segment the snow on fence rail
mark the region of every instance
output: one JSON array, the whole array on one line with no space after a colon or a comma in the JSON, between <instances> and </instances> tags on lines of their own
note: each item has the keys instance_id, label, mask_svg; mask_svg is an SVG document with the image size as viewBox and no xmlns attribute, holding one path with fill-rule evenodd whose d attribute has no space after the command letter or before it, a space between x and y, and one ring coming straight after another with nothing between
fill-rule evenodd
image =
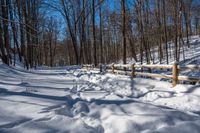
<instances>
[{"instance_id":1,"label":"snow on fence rail","mask_svg":"<svg viewBox=\"0 0 200 133\"><path fill-rule=\"evenodd\" d=\"M123 70L127 73L125 74L129 74L133 77L138 76L144 76L158 78L168 79L172 79L172 85L173 87L177 85L179 81L199 82L200 82L200 78L198 77L180 76L179 74L181 70L200 70L200 66L196 65L192 65L182 66L178 65L178 63L174 63L173 65L138 65L134 64L130 65L131 64L121 65L116 64L108 65L105 66L113 71L110 72L115 73L119 73L123 71ZM138 72L135 70L139 68L141 69L145 68L154 69L154 68L163 69L171 69L172 71L172 75L160 74L151 73L143 72ZM83 67L90 68L94 68L94 65L83 65ZM100 65L100 71L102 71L102 65ZM131 70L131 73L126 70ZM124 68L125 69L120 69L120 68Z\"/></svg>"},{"instance_id":2,"label":"snow on fence rail","mask_svg":"<svg viewBox=\"0 0 200 133\"><path fill-rule=\"evenodd\" d=\"M96 67L92 64L85 64L81 66L85 68L88 70L91 70L89 69Z\"/></svg>"}]
</instances>

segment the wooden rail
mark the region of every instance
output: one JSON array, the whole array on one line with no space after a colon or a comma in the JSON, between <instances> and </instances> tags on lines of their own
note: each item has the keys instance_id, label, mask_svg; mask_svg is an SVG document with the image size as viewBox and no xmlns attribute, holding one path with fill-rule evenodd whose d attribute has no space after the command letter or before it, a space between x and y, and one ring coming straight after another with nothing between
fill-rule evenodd
<instances>
[{"instance_id":1,"label":"wooden rail","mask_svg":"<svg viewBox=\"0 0 200 133\"><path fill-rule=\"evenodd\" d=\"M94 68L96 66L89 64L85 64L83 65L82 66L82 67L88 69L86 70L90 70Z\"/></svg>"},{"instance_id":2,"label":"wooden rail","mask_svg":"<svg viewBox=\"0 0 200 133\"><path fill-rule=\"evenodd\" d=\"M146 65L128 64L125 65L117 64L106 65L107 68L111 69L111 72L114 73L123 73L130 74L133 78L136 76L144 76L156 78L171 79L172 81L172 86L175 87L178 83L180 81L198 82L200 82L200 78L198 77L197 77L179 76L180 71L185 70L200 70L200 66L195 65L191 65L183 66L178 65L178 63L174 63L173 65ZM135 71L139 69L145 69L143 68L154 69L167 69L172 71L172 75L160 74L153 73L141 72ZM88 68L86 69L93 68L94 68L94 65L84 65L82 66ZM102 71L102 65L99 65L100 71L101 73ZM124 71L125 70L127 71Z\"/></svg>"},{"instance_id":3,"label":"wooden rail","mask_svg":"<svg viewBox=\"0 0 200 133\"><path fill-rule=\"evenodd\" d=\"M115 73L115 70L121 70L118 68L126 68L131 69L131 75L132 77L139 76L144 76L158 78L168 79L172 79L172 86L175 87L178 83L178 81L183 80L183 81L196 82L200 82L200 78L196 77L180 76L179 77L179 72L182 70L188 69L191 70L200 70L200 66L193 65L181 66L180 66L176 63L172 64L174 65L134 65L136 64L128 65L116 65L112 64L111 69L112 67L112 73ZM172 71L172 75L159 74L151 73L142 72L138 72L135 70L139 68L141 69L145 68L154 69L154 68L161 69L171 69Z\"/></svg>"}]
</instances>

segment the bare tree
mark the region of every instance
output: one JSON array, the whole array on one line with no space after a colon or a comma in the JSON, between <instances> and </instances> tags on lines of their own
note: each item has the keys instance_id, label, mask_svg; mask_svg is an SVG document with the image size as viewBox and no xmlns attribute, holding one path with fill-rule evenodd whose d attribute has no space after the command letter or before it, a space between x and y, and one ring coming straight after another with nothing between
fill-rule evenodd
<instances>
[{"instance_id":1,"label":"bare tree","mask_svg":"<svg viewBox=\"0 0 200 133\"><path fill-rule=\"evenodd\" d=\"M122 29L123 43L123 63L126 64L126 13L125 4L125 0L121 0L121 7L122 21Z\"/></svg>"}]
</instances>

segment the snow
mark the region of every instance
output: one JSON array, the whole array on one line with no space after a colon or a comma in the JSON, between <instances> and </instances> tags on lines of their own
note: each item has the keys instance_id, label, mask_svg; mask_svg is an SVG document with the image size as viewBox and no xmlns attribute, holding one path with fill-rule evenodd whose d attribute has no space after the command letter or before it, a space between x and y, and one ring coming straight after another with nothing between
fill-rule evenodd
<instances>
[{"instance_id":1,"label":"snow","mask_svg":"<svg viewBox=\"0 0 200 133\"><path fill-rule=\"evenodd\" d=\"M123 75L118 75L107 73L101 74L98 69L88 70L84 69L79 66L57 67L53 68L45 67L38 67L37 69L25 70L22 65L18 63L16 67L9 66L5 65L0 62L0 133L53 133L57 132L70 133L191 133L200 133L200 85L186 85L180 84L172 88L171 83L164 81L140 78L138 77L133 79L129 76ZM200 39L196 36L192 36L191 45L194 49L191 51L185 48L186 56L185 61L181 55L181 61L180 65L194 64L199 65L200 49ZM199 71L190 72L182 70L181 74L199 77L200 75ZM172 57L169 62L173 62ZM160 74L160 71L155 70Z\"/></svg>"},{"instance_id":2,"label":"snow","mask_svg":"<svg viewBox=\"0 0 200 133\"><path fill-rule=\"evenodd\" d=\"M128 76L108 74L100 74L98 70L93 70L87 71L78 67L49 68L42 68L35 70L25 70L19 66L15 67L9 67L1 63L0 68L0 132L27 133L25 132L36 133L56 132L79 133L134 133L167 133L180 132L185 133L192 132L200 132L200 85L178 85L174 88L171 88L171 84L167 82L148 79L144 79L138 78L132 79Z\"/></svg>"},{"instance_id":3,"label":"snow","mask_svg":"<svg viewBox=\"0 0 200 133\"><path fill-rule=\"evenodd\" d=\"M187 42L187 38L183 38L184 42L184 46L180 48L180 59L179 64L182 65L186 65L191 64L200 65L200 35L195 35L197 36L191 36L189 39L190 47L188 48ZM175 59L174 53L175 53L174 43L172 42L168 42L168 50L169 58L168 56L169 62L169 64L173 64L176 60ZM154 60L152 60L151 59L150 64L160 64L158 52L159 48L157 47L155 47L151 49L151 53L154 58ZM140 64L140 61L136 62L135 61L133 58L128 58L127 61L128 64L134 64L132 63L139 64ZM165 51L163 51L164 53L164 58L162 60L161 64L167 64L166 59ZM123 62L124 61L120 60L116 63L121 64L123 64ZM147 63L145 58L144 56L143 64L145 64ZM138 60L140 57L139 53L137 56ZM165 45L166 44L163 44L163 48Z\"/></svg>"}]
</instances>

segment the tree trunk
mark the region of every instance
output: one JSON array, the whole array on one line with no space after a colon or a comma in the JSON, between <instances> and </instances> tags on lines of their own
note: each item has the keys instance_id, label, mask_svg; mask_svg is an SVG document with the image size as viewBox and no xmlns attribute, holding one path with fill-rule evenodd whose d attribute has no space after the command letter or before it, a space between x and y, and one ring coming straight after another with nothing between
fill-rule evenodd
<instances>
[{"instance_id":1,"label":"tree trunk","mask_svg":"<svg viewBox=\"0 0 200 133\"><path fill-rule=\"evenodd\" d=\"M121 0L121 7L122 21L122 30L123 44L123 64L126 64L126 31L125 33L126 29L126 18L125 14L126 14L125 4L125 0Z\"/></svg>"}]
</instances>

